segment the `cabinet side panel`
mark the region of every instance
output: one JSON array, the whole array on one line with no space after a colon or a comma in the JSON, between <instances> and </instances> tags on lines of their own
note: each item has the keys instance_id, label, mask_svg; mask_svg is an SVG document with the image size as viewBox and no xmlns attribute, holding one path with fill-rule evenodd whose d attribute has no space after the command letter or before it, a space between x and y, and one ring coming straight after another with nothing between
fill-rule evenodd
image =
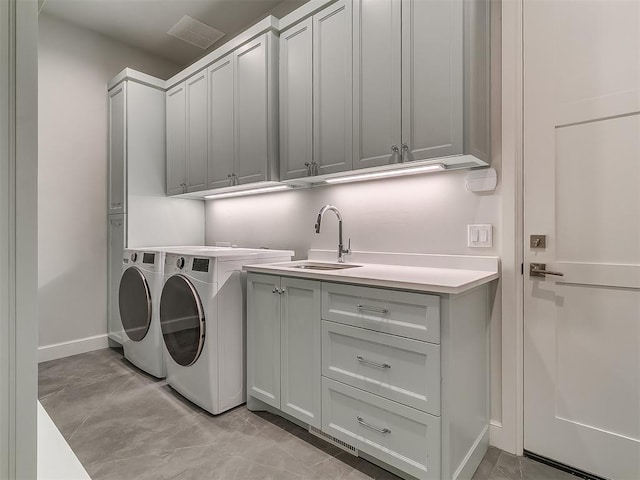
<instances>
[{"instance_id":1,"label":"cabinet side panel","mask_svg":"<svg viewBox=\"0 0 640 480\"><path fill-rule=\"evenodd\" d=\"M488 285L485 285L462 295L449 297L449 309L443 311L442 322L448 323L445 329L447 333L442 342L442 354L447 360L442 362L443 392L443 424L448 430L448 435L443 435L443 442L448 442L446 450L449 456L442 456L447 463L446 468L452 477L461 471L474 471L477 466L465 465L469 461L475 461L482 458L487 448L487 434L489 422L489 307ZM485 450L469 455L475 445L476 449Z\"/></svg>"},{"instance_id":2,"label":"cabinet side panel","mask_svg":"<svg viewBox=\"0 0 640 480\"><path fill-rule=\"evenodd\" d=\"M123 329L119 309L119 296L118 298L120 280L122 272L122 259L124 250L127 246L126 240L127 230L127 216L123 215L110 215L108 219L108 276L107 283L108 293L107 306L108 304L107 328L109 339L113 340L121 344L122 340Z\"/></svg>"},{"instance_id":3,"label":"cabinet side panel","mask_svg":"<svg viewBox=\"0 0 640 480\"><path fill-rule=\"evenodd\" d=\"M124 82L109 92L109 144L108 149L109 167L109 178L108 193L109 197L108 214L121 214L126 212L126 203L127 179L126 175L127 155L127 118L126 114L127 104L127 83Z\"/></svg>"}]
</instances>

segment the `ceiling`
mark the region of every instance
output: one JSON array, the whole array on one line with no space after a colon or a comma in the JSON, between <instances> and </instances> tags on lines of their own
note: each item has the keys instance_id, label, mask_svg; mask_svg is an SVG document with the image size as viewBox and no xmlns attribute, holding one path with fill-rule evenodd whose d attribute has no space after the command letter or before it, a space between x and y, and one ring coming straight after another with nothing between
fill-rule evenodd
<instances>
[{"instance_id":1,"label":"ceiling","mask_svg":"<svg viewBox=\"0 0 640 480\"><path fill-rule=\"evenodd\" d=\"M210 51L218 47L243 30L268 14L281 18L309 0L40 0L42 7L41 12L70 22L182 65L188 65ZM185 15L188 15L225 33L224 37L208 49L204 50L171 36L166 32Z\"/></svg>"}]
</instances>

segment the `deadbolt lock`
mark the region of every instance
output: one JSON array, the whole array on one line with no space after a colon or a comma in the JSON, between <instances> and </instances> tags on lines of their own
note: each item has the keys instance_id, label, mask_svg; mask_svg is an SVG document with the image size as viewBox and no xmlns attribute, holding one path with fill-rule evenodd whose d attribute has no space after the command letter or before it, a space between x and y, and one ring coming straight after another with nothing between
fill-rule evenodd
<instances>
[{"instance_id":1,"label":"deadbolt lock","mask_svg":"<svg viewBox=\"0 0 640 480\"><path fill-rule=\"evenodd\" d=\"M533 248L546 248L546 235L530 235L530 247Z\"/></svg>"}]
</instances>

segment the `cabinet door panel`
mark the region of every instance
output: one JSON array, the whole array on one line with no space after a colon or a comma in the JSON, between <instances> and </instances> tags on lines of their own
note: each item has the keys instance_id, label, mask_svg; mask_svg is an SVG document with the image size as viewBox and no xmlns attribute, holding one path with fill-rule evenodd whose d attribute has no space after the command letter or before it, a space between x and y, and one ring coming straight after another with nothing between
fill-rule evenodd
<instances>
[{"instance_id":1,"label":"cabinet door panel","mask_svg":"<svg viewBox=\"0 0 640 480\"><path fill-rule=\"evenodd\" d=\"M314 115L314 159L319 164L319 174L328 174L352 169L353 148L352 143L352 72L351 5L343 0L336 3L313 17L314 49L313 53Z\"/></svg>"},{"instance_id":2,"label":"cabinet door panel","mask_svg":"<svg viewBox=\"0 0 640 480\"><path fill-rule=\"evenodd\" d=\"M402 102L402 139L409 147L409 156L404 160L417 160L463 153L463 2L454 1L446 2L415 0L403 0L402 9L402 67L403 71Z\"/></svg>"},{"instance_id":3,"label":"cabinet door panel","mask_svg":"<svg viewBox=\"0 0 640 480\"><path fill-rule=\"evenodd\" d=\"M269 159L268 124L268 92L267 35L264 35L235 52L235 120L236 144L235 173L239 184L251 183L265 180L267 173L267 163Z\"/></svg>"},{"instance_id":4,"label":"cabinet door panel","mask_svg":"<svg viewBox=\"0 0 640 480\"><path fill-rule=\"evenodd\" d=\"M173 195L185 193L185 189L183 185L185 184L186 138L186 108L185 85L183 83L166 92L166 125L167 159L167 195Z\"/></svg>"},{"instance_id":5,"label":"cabinet door panel","mask_svg":"<svg viewBox=\"0 0 640 480\"><path fill-rule=\"evenodd\" d=\"M233 174L235 149L234 142L234 82L233 55L229 55L209 68L209 159L208 178L209 188L227 187L231 185L231 179L229 175Z\"/></svg>"},{"instance_id":6,"label":"cabinet door panel","mask_svg":"<svg viewBox=\"0 0 640 480\"><path fill-rule=\"evenodd\" d=\"M186 165L187 191L191 192L204 189L207 181L207 165L208 161L207 142L207 72L205 71L186 81L187 108L186 115L187 122L186 127L187 136L186 151Z\"/></svg>"},{"instance_id":7,"label":"cabinet door panel","mask_svg":"<svg viewBox=\"0 0 640 480\"><path fill-rule=\"evenodd\" d=\"M126 100L126 82L109 91L109 201L108 214L121 214L126 212L126 192L127 178L126 174L127 156L126 147L127 149L126 132L127 125Z\"/></svg>"},{"instance_id":8,"label":"cabinet door panel","mask_svg":"<svg viewBox=\"0 0 640 480\"><path fill-rule=\"evenodd\" d=\"M396 163L400 160L399 153L394 152L393 146L400 149L401 137L401 0L355 0L353 4L354 16L354 168L363 168Z\"/></svg>"},{"instance_id":9,"label":"cabinet door panel","mask_svg":"<svg viewBox=\"0 0 640 480\"><path fill-rule=\"evenodd\" d=\"M282 293L281 346L281 409L286 413L317 428L321 428L321 310L321 297L320 282L282 277L281 282Z\"/></svg>"},{"instance_id":10,"label":"cabinet door panel","mask_svg":"<svg viewBox=\"0 0 640 480\"><path fill-rule=\"evenodd\" d=\"M312 56L313 52L312 33L312 17L299 24L280 35L280 159L281 179L291 179L307 176L310 172L309 166L313 160L313 111L312 107L313 93Z\"/></svg>"},{"instance_id":11,"label":"cabinet door panel","mask_svg":"<svg viewBox=\"0 0 640 480\"><path fill-rule=\"evenodd\" d=\"M280 366L281 330L280 326L281 310L281 296L273 291L280 287L280 278L276 276L249 274L247 282L247 394L264 402L276 408L280 409Z\"/></svg>"},{"instance_id":12,"label":"cabinet door panel","mask_svg":"<svg viewBox=\"0 0 640 480\"><path fill-rule=\"evenodd\" d=\"M126 247L126 230L127 228L126 215L110 215L108 221L108 297L107 320L108 334L109 338L121 344L122 340L123 329L119 309L119 299L118 295L123 266L123 254Z\"/></svg>"}]
</instances>

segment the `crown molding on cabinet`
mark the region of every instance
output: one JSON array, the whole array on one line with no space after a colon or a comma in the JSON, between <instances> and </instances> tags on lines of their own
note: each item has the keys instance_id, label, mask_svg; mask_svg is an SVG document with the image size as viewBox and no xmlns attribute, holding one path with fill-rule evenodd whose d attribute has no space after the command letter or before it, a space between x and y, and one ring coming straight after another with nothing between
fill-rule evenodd
<instances>
[{"instance_id":1,"label":"crown molding on cabinet","mask_svg":"<svg viewBox=\"0 0 640 480\"><path fill-rule=\"evenodd\" d=\"M112 89L123 81L129 80L164 91L166 82L163 80L141 72L129 68L125 68L112 79L107 85L107 89L108 91Z\"/></svg>"},{"instance_id":2,"label":"crown molding on cabinet","mask_svg":"<svg viewBox=\"0 0 640 480\"><path fill-rule=\"evenodd\" d=\"M322 10L327 6L338 1L336 0L310 0L294 11L279 20L279 31L281 32Z\"/></svg>"}]
</instances>

